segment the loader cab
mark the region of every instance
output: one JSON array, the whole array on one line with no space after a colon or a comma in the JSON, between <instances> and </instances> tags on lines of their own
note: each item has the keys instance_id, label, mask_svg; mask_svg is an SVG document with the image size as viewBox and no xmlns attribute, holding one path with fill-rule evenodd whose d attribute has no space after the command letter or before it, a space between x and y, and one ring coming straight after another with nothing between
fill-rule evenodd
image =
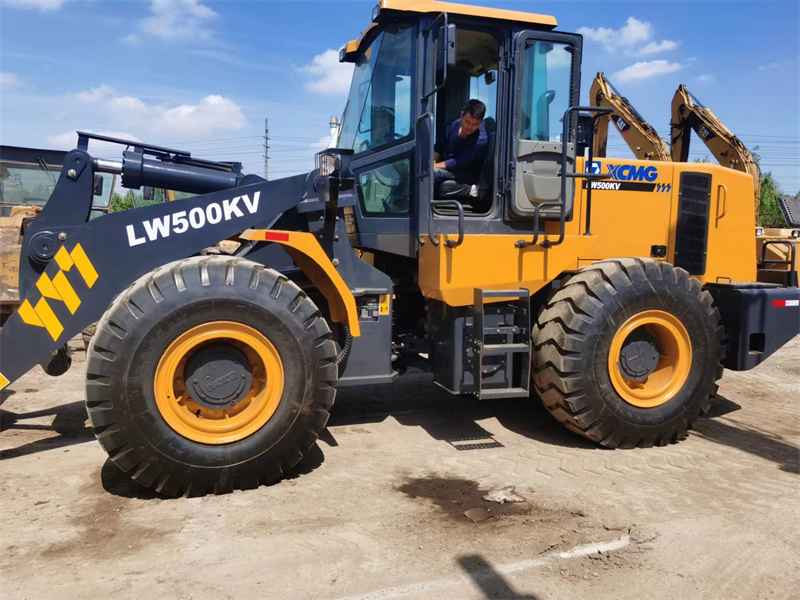
<instances>
[{"instance_id":1,"label":"loader cab","mask_svg":"<svg viewBox=\"0 0 800 600\"><path fill-rule=\"evenodd\" d=\"M557 215L552 205L561 200L562 147L567 143L568 171L573 169L577 115L571 117L566 141L563 137L563 116L568 107L578 104L581 36L552 32L554 22L519 22L485 16L457 4L451 13L421 13L411 10L383 9L384 2L373 12L373 22L357 41L348 43L340 54L340 60L354 62L354 72L337 146L353 152L350 164L354 179L353 196L341 200L352 205L358 234L352 238L354 246L416 258L420 244L439 233L496 233L531 232L536 207L542 203L542 222ZM480 169L479 195L443 203L433 186L433 146L444 134L446 125L459 117L464 104L473 97L483 101L487 110L482 125L488 137L488 148ZM571 179L565 197L569 219L574 189ZM487 13L522 14L481 8Z\"/></svg>"}]
</instances>

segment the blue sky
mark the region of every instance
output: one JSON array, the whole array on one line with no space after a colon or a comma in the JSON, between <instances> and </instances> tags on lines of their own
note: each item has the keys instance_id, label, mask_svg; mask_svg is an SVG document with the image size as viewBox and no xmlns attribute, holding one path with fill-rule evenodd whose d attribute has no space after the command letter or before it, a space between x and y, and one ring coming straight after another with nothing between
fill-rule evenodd
<instances>
[{"instance_id":1,"label":"blue sky","mask_svg":"<svg viewBox=\"0 0 800 600\"><path fill-rule=\"evenodd\" d=\"M196 156L244 162L246 172L263 173L263 134L265 117L270 122L270 176L276 177L311 169L314 149L327 134L329 116L342 114L351 67L337 63L338 48L368 25L373 2L157 0L151 1L71 0L0 0L0 143L39 147L74 147L76 128L115 134L191 150ZM601 69L663 136L667 135L671 97L682 82L751 148L759 145L763 167L772 171L785 191L794 194L800 185L800 3L788 0L745 2L469 2L475 4L554 14L562 31L581 31L585 35L582 101L586 101L591 78ZM612 132L610 155L632 156L616 132ZM691 157L705 157L705 147L695 138ZM93 153L115 157L119 152L98 146Z\"/></svg>"}]
</instances>

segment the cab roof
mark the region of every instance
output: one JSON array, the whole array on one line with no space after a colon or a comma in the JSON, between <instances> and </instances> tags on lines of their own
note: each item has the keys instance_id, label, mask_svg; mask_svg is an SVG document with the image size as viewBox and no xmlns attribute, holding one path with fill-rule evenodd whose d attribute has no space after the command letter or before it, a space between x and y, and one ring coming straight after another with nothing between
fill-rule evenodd
<instances>
[{"instance_id":1,"label":"cab roof","mask_svg":"<svg viewBox=\"0 0 800 600\"><path fill-rule=\"evenodd\" d=\"M489 20L499 20L512 21L537 25L543 28L552 29L557 26L557 20L552 16L518 11L491 8L432 0L380 0L377 6L381 11L385 10L426 14L431 13L447 13L451 15L458 15L483 18ZM358 39L350 41L345 45L344 54L350 54L358 50L361 43L371 30L375 27L375 23L371 23L364 31Z\"/></svg>"}]
</instances>

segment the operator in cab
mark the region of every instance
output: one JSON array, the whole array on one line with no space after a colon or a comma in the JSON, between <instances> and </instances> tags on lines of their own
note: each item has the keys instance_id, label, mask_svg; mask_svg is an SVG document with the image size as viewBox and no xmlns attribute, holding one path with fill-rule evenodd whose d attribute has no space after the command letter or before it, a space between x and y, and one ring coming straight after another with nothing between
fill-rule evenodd
<instances>
[{"instance_id":1,"label":"operator in cab","mask_svg":"<svg viewBox=\"0 0 800 600\"><path fill-rule=\"evenodd\" d=\"M464 106L459 117L447 124L444 136L438 140L434 148L434 184L435 196L439 198L478 198L478 186L487 150L488 137L482 123L486 112L484 103L476 99L471 99Z\"/></svg>"}]
</instances>

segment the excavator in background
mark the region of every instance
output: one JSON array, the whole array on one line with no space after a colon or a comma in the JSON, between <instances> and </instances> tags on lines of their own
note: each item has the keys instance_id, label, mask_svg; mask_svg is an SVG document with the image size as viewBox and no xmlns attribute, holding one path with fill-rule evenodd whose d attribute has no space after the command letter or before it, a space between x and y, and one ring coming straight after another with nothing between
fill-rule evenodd
<instances>
[{"instance_id":1,"label":"excavator in background","mask_svg":"<svg viewBox=\"0 0 800 600\"><path fill-rule=\"evenodd\" d=\"M757 223L760 206L760 191L761 185L759 168L752 154L740 140L706 107L687 89L686 85L680 84L674 95L671 106L670 137L670 148L673 161L688 162L691 135L692 130L697 134L720 164L732 169L745 172L753 176L755 213Z\"/></svg>"},{"instance_id":2,"label":"excavator in background","mask_svg":"<svg viewBox=\"0 0 800 600\"><path fill-rule=\"evenodd\" d=\"M614 124L638 160L672 161L669 145L657 132L619 92L605 76L603 72L598 72L590 88L590 105L613 109L613 113L596 117L594 131L594 157L606 157L609 120Z\"/></svg>"},{"instance_id":3,"label":"excavator in background","mask_svg":"<svg viewBox=\"0 0 800 600\"><path fill-rule=\"evenodd\" d=\"M695 132L720 164L729 168L747 173L752 176L754 188L754 207L757 225L759 223L761 196L761 180L758 164L750 151L712 112L689 91L686 85L680 84L674 95L671 106L670 141L672 161L687 162L689 154L691 131ZM786 196L780 196L777 200L785 221L792 229L781 227L757 227L756 232L757 251L761 264L776 272L790 270L800 241L800 200ZM798 277L795 271L794 280Z\"/></svg>"}]
</instances>

